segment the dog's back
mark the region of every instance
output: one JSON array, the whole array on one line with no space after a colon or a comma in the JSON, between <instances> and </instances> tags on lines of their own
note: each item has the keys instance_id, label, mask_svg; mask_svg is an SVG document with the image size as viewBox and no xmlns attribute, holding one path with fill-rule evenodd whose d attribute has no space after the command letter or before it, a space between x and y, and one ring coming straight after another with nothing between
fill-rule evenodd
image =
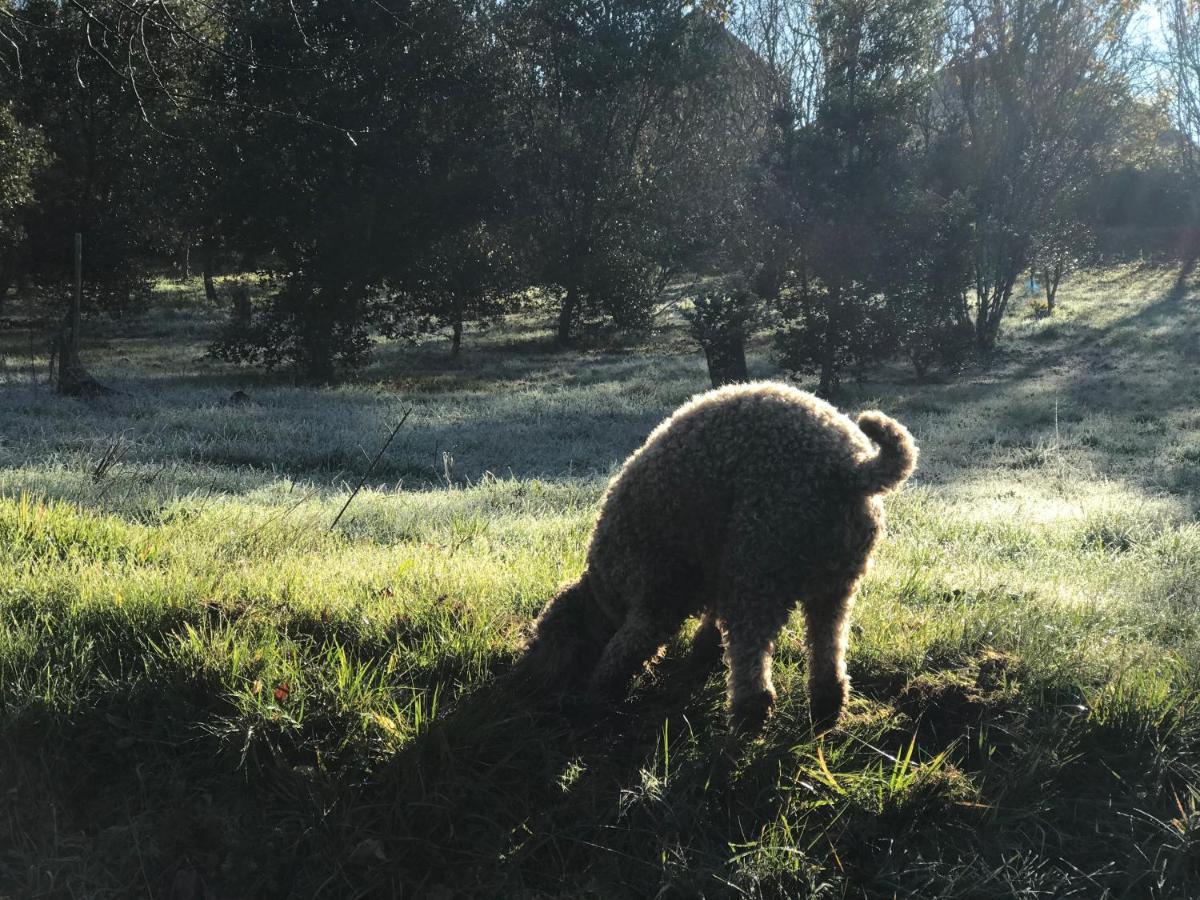
<instances>
[{"instance_id":1,"label":"dog's back","mask_svg":"<svg viewBox=\"0 0 1200 900\"><path fill-rule=\"evenodd\" d=\"M641 507L648 506L676 515L711 513L737 496L769 495L782 491L856 493L871 495L896 488L916 468L917 446L903 426L877 411L862 413L857 423L823 400L788 385L772 382L732 385L696 396L659 425L626 463L610 487L606 504L627 493L638 495L621 499Z\"/></svg>"}]
</instances>

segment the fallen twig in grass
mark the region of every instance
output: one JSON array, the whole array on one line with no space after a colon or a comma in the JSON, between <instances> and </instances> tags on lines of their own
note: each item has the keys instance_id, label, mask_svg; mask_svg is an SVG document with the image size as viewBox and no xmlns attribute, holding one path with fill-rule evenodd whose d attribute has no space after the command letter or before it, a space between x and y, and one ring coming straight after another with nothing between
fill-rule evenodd
<instances>
[{"instance_id":1,"label":"fallen twig in grass","mask_svg":"<svg viewBox=\"0 0 1200 900\"><path fill-rule=\"evenodd\" d=\"M409 417L412 411L411 406L392 430L388 437L362 476L360 480L331 524L329 530L333 531L354 499L360 491L378 463L394 439Z\"/></svg>"}]
</instances>

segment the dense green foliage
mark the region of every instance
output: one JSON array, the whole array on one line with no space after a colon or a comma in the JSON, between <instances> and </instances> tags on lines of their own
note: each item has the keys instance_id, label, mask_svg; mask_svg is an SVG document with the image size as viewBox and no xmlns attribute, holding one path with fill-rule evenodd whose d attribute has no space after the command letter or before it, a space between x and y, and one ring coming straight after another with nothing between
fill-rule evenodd
<instances>
[{"instance_id":1,"label":"dense green foliage","mask_svg":"<svg viewBox=\"0 0 1200 900\"><path fill-rule=\"evenodd\" d=\"M779 279L788 327L780 335L784 366L793 371L820 373L819 391L827 394L836 388L841 373L887 355L895 343L888 298L914 282L906 266L916 258L899 250L907 228L920 223L907 216L909 198L920 189L909 147L910 125L927 90L936 62L934 50L938 4L925 0L873 4L839 0L819 5L814 21L822 49L824 86L813 123L807 127L791 118L783 120L777 134L775 189L787 191L789 206L801 210L802 227L790 230L795 239L789 254L794 269Z\"/></svg>"},{"instance_id":2,"label":"dense green foliage","mask_svg":"<svg viewBox=\"0 0 1200 900\"><path fill-rule=\"evenodd\" d=\"M563 347L597 324L644 330L663 309L663 292L680 273L744 277L757 298L753 321L779 330L779 355L790 372L818 371L825 392L900 350L923 372L957 366L971 343L990 351L1018 279L1030 267L1066 271L1098 230L1145 226L1149 207L1177 230L1190 221L1187 131L1163 144L1179 105L1153 98L1144 88L1129 26L1137 4L1002 0L755 0L693 4L672 0L417 0L413 2L108 0L86 4L4 0L0 106L12 113L3 146L29 150L3 184L4 282L52 288L68 280L73 231L85 234L85 308L123 311L144 301L151 275L202 271L209 303L231 306L230 325L211 346L216 355L325 381L366 364L376 339L448 330L456 353L466 329L540 297ZM217 288L217 274L260 271L269 287L254 298Z\"/></svg>"}]
</instances>

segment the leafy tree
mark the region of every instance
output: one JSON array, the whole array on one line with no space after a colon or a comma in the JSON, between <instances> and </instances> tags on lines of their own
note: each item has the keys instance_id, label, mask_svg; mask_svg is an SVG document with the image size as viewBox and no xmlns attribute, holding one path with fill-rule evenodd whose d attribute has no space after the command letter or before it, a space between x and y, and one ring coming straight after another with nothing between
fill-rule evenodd
<instances>
[{"instance_id":1,"label":"leafy tree","mask_svg":"<svg viewBox=\"0 0 1200 900\"><path fill-rule=\"evenodd\" d=\"M333 377L339 366L354 367L365 359L374 327L419 319L415 310L396 309L416 298L421 305L446 291L423 291L447 234L469 234L470 223L498 219L507 203L493 147L505 145L496 133L497 90L502 87L489 7L484 3L424 1L397 8L339 0L301 9L286 1L263 3L240 0L237 30L228 37L229 54L254 63L235 70L226 93L236 99L240 188L255 201L229 217L271 240L263 249L271 271L285 284L248 330L236 325L215 347L217 354L272 366L293 362L305 376L322 382Z\"/></svg>"},{"instance_id":2,"label":"leafy tree","mask_svg":"<svg viewBox=\"0 0 1200 900\"><path fill-rule=\"evenodd\" d=\"M18 252L25 238L25 220L35 202L34 178L48 162L40 129L26 127L16 120L10 107L0 105L0 309L14 277Z\"/></svg>"},{"instance_id":3,"label":"leafy tree","mask_svg":"<svg viewBox=\"0 0 1200 900\"><path fill-rule=\"evenodd\" d=\"M1186 139L1182 144L1186 162L1195 174L1200 168L1200 64L1200 7L1192 0L1166 0L1162 7L1165 41L1164 62L1170 88L1171 117Z\"/></svg>"},{"instance_id":4,"label":"leafy tree","mask_svg":"<svg viewBox=\"0 0 1200 900\"><path fill-rule=\"evenodd\" d=\"M570 342L582 313L601 312L629 325L643 320L672 263L676 234L667 200L682 174L676 167L691 145L679 138L688 132L679 115L685 90L699 80L710 59L706 53L716 20L702 14L686 15L683 4L669 0L521 0L507 4L507 40L519 69L514 111L516 128L525 138L519 149L526 198L525 217L541 258L541 279L562 295L556 332L561 345Z\"/></svg>"},{"instance_id":5,"label":"leafy tree","mask_svg":"<svg viewBox=\"0 0 1200 900\"><path fill-rule=\"evenodd\" d=\"M957 135L966 159L967 184L963 186L974 205L975 294L973 316L978 346L986 350L994 346L1017 279L1027 270L1036 250L1039 227L1049 217L1065 191L1089 177L1098 154L1109 141L1122 105L1129 102L1129 72L1132 64L1127 33L1136 5L1123 0L957 0L953 7L952 60L944 75L945 100L942 127Z\"/></svg>"},{"instance_id":6,"label":"leafy tree","mask_svg":"<svg viewBox=\"0 0 1200 900\"><path fill-rule=\"evenodd\" d=\"M254 143L246 140L254 111L241 105L249 99L239 90L245 67L255 61L241 57L241 31L248 21L239 16L237 3L227 1L212 8L215 14L194 24L175 52L187 59L187 81L172 94L168 118L161 123L172 135L168 152L161 159L160 197L174 212L169 242L184 253L188 263L196 250L206 300L215 306L219 301L215 278L225 261L236 260L240 268L252 268L257 257L270 249L270 242L259 226L243 174L250 162L244 151ZM239 285L230 292L234 319L244 319L246 310L240 305L244 292Z\"/></svg>"},{"instance_id":7,"label":"leafy tree","mask_svg":"<svg viewBox=\"0 0 1200 900\"><path fill-rule=\"evenodd\" d=\"M749 380L745 347L748 335L762 321L763 311L758 299L741 278L735 277L727 282L701 291L692 298L692 306L683 313L691 333L704 351L709 375L713 387Z\"/></svg>"},{"instance_id":8,"label":"leafy tree","mask_svg":"<svg viewBox=\"0 0 1200 900\"><path fill-rule=\"evenodd\" d=\"M441 329L450 330L451 354L456 357L460 354L465 325L471 322L485 322L496 319L510 308L510 299L520 285L521 261L509 236L484 222L478 222L459 231L449 232L426 248L418 270L411 275L403 296L389 306L390 314L384 324L385 333L400 337Z\"/></svg>"},{"instance_id":9,"label":"leafy tree","mask_svg":"<svg viewBox=\"0 0 1200 900\"><path fill-rule=\"evenodd\" d=\"M1050 212L1035 240L1035 248L1031 262L1031 271L1041 279L1046 301L1046 314L1051 316L1055 314L1058 291L1064 277L1080 268L1091 258L1096 246L1096 236L1090 225L1067 208Z\"/></svg>"},{"instance_id":10,"label":"leafy tree","mask_svg":"<svg viewBox=\"0 0 1200 900\"><path fill-rule=\"evenodd\" d=\"M924 378L935 368L954 370L967 360L974 345L968 298L973 276L970 219L971 209L966 197L956 192L947 196L939 192L938 157L936 153L925 159L926 173L920 188L907 193L903 228L892 249L887 300L898 349L910 360L918 377Z\"/></svg>"},{"instance_id":11,"label":"leafy tree","mask_svg":"<svg viewBox=\"0 0 1200 900\"><path fill-rule=\"evenodd\" d=\"M793 242L792 261L782 279L782 305L787 327L778 337L781 361L791 371L819 373L819 392L834 392L844 370L860 368L894 346L893 318L886 299L896 284L895 252L904 231L905 193L912 189L912 169L908 149L916 107L926 92L935 61L934 46L938 25L937 7L929 0L881 3L873 0L832 0L817 7L815 21L823 59L823 86L815 120L809 125L798 124L794 116L780 116L772 163L779 172L772 182L787 196L780 231Z\"/></svg>"},{"instance_id":12,"label":"leafy tree","mask_svg":"<svg viewBox=\"0 0 1200 900\"><path fill-rule=\"evenodd\" d=\"M231 262L260 269L271 289L252 306L242 291L216 353L325 380L366 360L375 338L448 329L456 354L468 323L498 316L518 288L538 283L559 300L556 335L566 344L586 319L644 325L668 279L684 268L707 275L743 272L748 281L698 296L691 322L718 380L743 377L745 333L777 313L780 356L792 371L818 373L821 391L832 392L843 375L899 348L921 373L959 361L967 324L981 348L993 345L1016 278L1033 264L1053 290L1078 253L1077 225L1109 216L1102 187L1154 169L1160 197L1175 183L1149 138L1120 139L1118 121L1153 131L1164 113L1131 90L1127 0L757 0L686 3L670 0L332 0L300 5L290 0L94 0L1 0L0 66L6 74L0 106L0 287L11 280L16 251L38 278L65 279L73 231L85 232L88 305L126 307L179 247L198 250L206 290L215 301L217 270ZM1184 133L1175 154L1194 148L1195 17L1191 2L1167 7L1174 118Z\"/></svg>"},{"instance_id":13,"label":"leafy tree","mask_svg":"<svg viewBox=\"0 0 1200 900\"><path fill-rule=\"evenodd\" d=\"M8 84L16 117L39 126L51 159L33 181L37 202L26 219L28 265L35 278L63 282L69 277L74 231L83 233L85 241L85 306L122 309L144 297L150 267L172 228L175 209L163 200L162 160L169 157L171 137L161 126L170 119L171 94L186 78L187 56L179 51L172 27L148 5L143 11L118 0L104 0L86 5L45 0L23 0L19 14L6 19L14 49L9 62L12 77ZM181 8L182 24L194 18Z\"/></svg>"},{"instance_id":14,"label":"leafy tree","mask_svg":"<svg viewBox=\"0 0 1200 900\"><path fill-rule=\"evenodd\" d=\"M1154 94L1137 97L1123 105L1110 140L1099 154L1095 173L1086 184L1068 190L1068 208L1084 242L1082 260L1098 260L1115 257L1130 258L1159 253L1176 255L1190 251L1188 230L1194 223L1198 184L1189 164L1190 142L1173 123L1171 94L1163 89ZM1052 213L1051 219L1062 218Z\"/></svg>"}]
</instances>

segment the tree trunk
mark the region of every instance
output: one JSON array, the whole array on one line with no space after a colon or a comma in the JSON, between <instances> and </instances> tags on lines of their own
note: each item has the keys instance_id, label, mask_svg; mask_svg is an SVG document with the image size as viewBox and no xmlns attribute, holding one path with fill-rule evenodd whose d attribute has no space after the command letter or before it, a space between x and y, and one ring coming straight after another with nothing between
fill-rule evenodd
<instances>
[{"instance_id":1,"label":"tree trunk","mask_svg":"<svg viewBox=\"0 0 1200 900\"><path fill-rule=\"evenodd\" d=\"M81 325L82 285L82 235L76 232L74 246L74 288L64 323L56 338L52 352L51 367L57 360L56 387L58 393L67 396L95 397L114 393L111 389L97 382L88 372L82 363L79 350Z\"/></svg>"},{"instance_id":2,"label":"tree trunk","mask_svg":"<svg viewBox=\"0 0 1200 900\"><path fill-rule=\"evenodd\" d=\"M308 322L303 341L305 352L301 364L301 375L306 381L317 384L328 384L334 381L335 369L332 333L332 322L327 328L322 328L319 322Z\"/></svg>"},{"instance_id":3,"label":"tree trunk","mask_svg":"<svg viewBox=\"0 0 1200 900\"><path fill-rule=\"evenodd\" d=\"M326 342L319 341L309 346L309 352L304 363L304 374L307 380L316 384L330 384L334 379L335 369L331 349Z\"/></svg>"},{"instance_id":4,"label":"tree trunk","mask_svg":"<svg viewBox=\"0 0 1200 900\"><path fill-rule=\"evenodd\" d=\"M2 315L8 291L13 279L15 267L15 248L8 248L0 257L0 315Z\"/></svg>"},{"instance_id":5,"label":"tree trunk","mask_svg":"<svg viewBox=\"0 0 1200 900\"><path fill-rule=\"evenodd\" d=\"M234 325L245 326L250 323L252 311L248 286L237 280L231 287L230 292L232 303L232 314Z\"/></svg>"},{"instance_id":6,"label":"tree trunk","mask_svg":"<svg viewBox=\"0 0 1200 900\"><path fill-rule=\"evenodd\" d=\"M830 398L836 389L838 382L836 368L833 364L831 357L828 353L822 361L819 384L816 392L818 396L825 398Z\"/></svg>"},{"instance_id":7,"label":"tree trunk","mask_svg":"<svg viewBox=\"0 0 1200 900\"><path fill-rule=\"evenodd\" d=\"M983 353L989 353L994 348L996 337L988 317L984 313L976 322L976 343L979 350Z\"/></svg>"},{"instance_id":8,"label":"tree trunk","mask_svg":"<svg viewBox=\"0 0 1200 900\"><path fill-rule=\"evenodd\" d=\"M976 340L979 350L986 354L994 350L998 337L1001 324L1017 277L1015 274L1005 286L994 289L983 297L977 305L976 330Z\"/></svg>"},{"instance_id":9,"label":"tree trunk","mask_svg":"<svg viewBox=\"0 0 1200 900\"><path fill-rule=\"evenodd\" d=\"M836 390L839 382L836 359L835 342L836 323L840 317L840 296L832 293L828 301L828 309L821 349L820 377L817 393L821 397L830 398Z\"/></svg>"},{"instance_id":10,"label":"tree trunk","mask_svg":"<svg viewBox=\"0 0 1200 900\"><path fill-rule=\"evenodd\" d=\"M919 351L914 350L909 352L909 357L913 367L915 375L919 381L924 381L929 373L930 363L930 357Z\"/></svg>"},{"instance_id":11,"label":"tree trunk","mask_svg":"<svg viewBox=\"0 0 1200 900\"><path fill-rule=\"evenodd\" d=\"M579 296L577 284L573 282L568 286L559 315L557 333L557 343L560 348L569 346L574 335L574 329L579 301Z\"/></svg>"},{"instance_id":12,"label":"tree trunk","mask_svg":"<svg viewBox=\"0 0 1200 900\"><path fill-rule=\"evenodd\" d=\"M211 238L205 238L202 250L202 275L205 294L207 301L215 306L218 302L218 297L215 287L213 275L214 261L214 253Z\"/></svg>"},{"instance_id":13,"label":"tree trunk","mask_svg":"<svg viewBox=\"0 0 1200 900\"><path fill-rule=\"evenodd\" d=\"M752 285L754 292L765 299L772 300L778 298L780 291L782 277L779 266L773 259L769 259L755 274Z\"/></svg>"},{"instance_id":14,"label":"tree trunk","mask_svg":"<svg viewBox=\"0 0 1200 900\"><path fill-rule=\"evenodd\" d=\"M1054 315L1057 293L1063 273L1063 266L1057 265L1052 269L1048 268L1044 271L1043 276L1046 291L1047 307L1047 311L1049 315Z\"/></svg>"},{"instance_id":15,"label":"tree trunk","mask_svg":"<svg viewBox=\"0 0 1200 900\"><path fill-rule=\"evenodd\" d=\"M211 268L208 259L206 258L203 265L203 282L206 299L209 303L216 305L218 302L218 296L216 291Z\"/></svg>"},{"instance_id":16,"label":"tree trunk","mask_svg":"<svg viewBox=\"0 0 1200 900\"><path fill-rule=\"evenodd\" d=\"M451 356L456 359L460 356L464 326L464 304L462 298L456 296L453 304L452 315L453 313L451 344Z\"/></svg>"},{"instance_id":17,"label":"tree trunk","mask_svg":"<svg viewBox=\"0 0 1200 900\"><path fill-rule=\"evenodd\" d=\"M818 396L825 398L831 398L838 385L838 376L833 342L832 327L830 323L827 327L821 354L820 377L817 392Z\"/></svg>"},{"instance_id":18,"label":"tree trunk","mask_svg":"<svg viewBox=\"0 0 1200 900\"><path fill-rule=\"evenodd\" d=\"M739 329L715 336L706 343L704 349L709 376L713 387L718 388L727 384L749 381L745 352L745 338L743 332Z\"/></svg>"}]
</instances>

